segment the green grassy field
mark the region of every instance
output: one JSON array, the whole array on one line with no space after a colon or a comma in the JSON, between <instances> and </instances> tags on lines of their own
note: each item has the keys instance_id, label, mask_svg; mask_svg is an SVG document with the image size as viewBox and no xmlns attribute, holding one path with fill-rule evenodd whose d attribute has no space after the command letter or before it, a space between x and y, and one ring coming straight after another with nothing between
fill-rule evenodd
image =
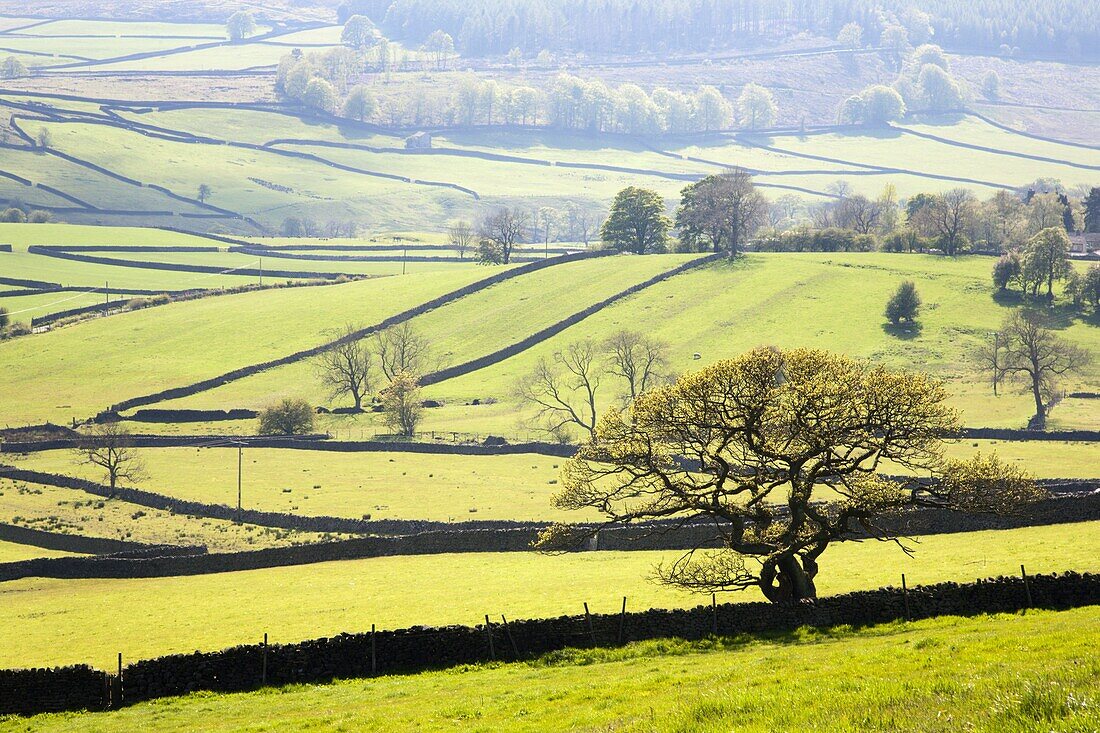
<instances>
[{"instance_id":1,"label":"green grassy field","mask_svg":"<svg viewBox=\"0 0 1100 733\"><path fill-rule=\"evenodd\" d=\"M0 299L0 307L6 308L13 323L19 323L30 324L33 318L65 310L104 303L104 295L91 293L79 293L65 292Z\"/></svg>"},{"instance_id":2,"label":"green grassy field","mask_svg":"<svg viewBox=\"0 0 1100 733\"><path fill-rule=\"evenodd\" d=\"M27 484L0 478L0 522L51 532L153 544L204 545L212 552L235 551L322 541L329 537L316 533L302 532L239 524L230 521L191 517L62 488ZM36 548L27 547L34 556L45 556ZM235 490L232 499L227 498L221 503L236 504Z\"/></svg>"},{"instance_id":3,"label":"green grassy field","mask_svg":"<svg viewBox=\"0 0 1100 733\"><path fill-rule=\"evenodd\" d=\"M550 497L556 491L561 458L532 454L493 456L454 456L402 453L338 453L268 449L246 449L243 488L244 507L272 511L357 518L368 514L375 519L423 519L441 521L500 519L535 520L555 519L577 521L596 515L555 510ZM182 498L211 503L236 504L237 450L221 448L143 449L142 454L148 478L137 483L140 487ZM17 462L18 466L101 480L103 475L75 463L73 455L63 450L32 454Z\"/></svg>"},{"instance_id":4,"label":"green grassy field","mask_svg":"<svg viewBox=\"0 0 1100 733\"><path fill-rule=\"evenodd\" d=\"M1013 309L992 300L989 283L990 258L972 257L952 260L934 256L897 256L886 254L756 254L734 263L712 266L657 285L600 312L533 349L482 370L428 388L426 392L436 398L459 403L490 395L504 398L516 377L530 370L535 360L580 338L602 338L621 328L644 324L646 333L669 342L672 365L675 370L690 370L766 343L786 348L800 346L824 348L878 361L895 367L925 370L947 381L966 425L1020 427L1035 410L1027 396L1014 390L995 399L967 355L970 348L990 336ZM882 308L899 281L913 279L924 302L919 333L894 335L885 328ZM1095 351L1100 345L1096 328L1068 317L1058 335ZM1082 375L1065 381L1070 391L1100 384L1100 367L1094 362ZM1056 407L1052 415L1061 421Z\"/></svg>"},{"instance_id":5,"label":"green grassy field","mask_svg":"<svg viewBox=\"0 0 1100 733\"><path fill-rule=\"evenodd\" d=\"M595 613L616 613L625 594L629 608L690 607L703 603L703 598L648 582L654 563L675 558L678 553L633 551L581 553L552 557L528 553L500 553L389 557L199 576L124 580L80 580L26 579L0 584L0 667L86 662L108 669L120 650L130 660L176 652L216 649L260 639L265 631L276 644L371 627L395 628L418 624L478 623L487 614L526 618L582 613L584 601ZM1100 570L1100 522L922 537L913 559L889 543L842 543L822 555L818 587L822 595L899 584L901 572L913 584L1017 574L1022 561L1032 573ZM760 600L759 593L732 594L727 600Z\"/></svg>"},{"instance_id":6,"label":"green grassy field","mask_svg":"<svg viewBox=\"0 0 1100 733\"><path fill-rule=\"evenodd\" d=\"M988 283L990 258L854 254L751 254L733 264L722 264L683 274L600 311L562 333L498 364L425 388L426 396L444 401L446 407L426 412L424 430L514 434L526 432L520 423L528 412L511 397L514 381L531 369L535 361L579 338L603 339L622 328L639 328L669 343L672 368L684 372L763 344L819 347L884 362L894 367L922 369L946 380L967 426L1021 427L1034 410L1027 395L1012 389L995 398L967 354L971 348L994 332L1013 308L993 301ZM514 310L497 310L501 318L492 325L475 317L478 302L471 298L415 320L421 331L455 355L451 363L492 351L494 335L509 336L531 332L514 318ZM304 393L319 402L325 398L301 364L272 371L164 404L171 407L214 408L259 406L272 394ZM919 332L894 334L887 329L880 310L900 281L914 279L925 304ZM1054 410L1051 417L1059 427L1089 427L1097 420L1088 400L1066 400L1067 411ZM1095 327L1067 316L1059 335L1095 351L1100 345ZM1100 383L1100 368L1094 363L1081 375L1065 381L1068 389L1094 390ZM344 421L348 430L376 428L373 416ZM524 288L537 286L535 279L514 282L516 300ZM498 400L500 404L469 406L474 398ZM540 288L538 303L544 307L549 296ZM617 395L604 391L604 406ZM489 333L474 338L479 328Z\"/></svg>"},{"instance_id":7,"label":"green grassy field","mask_svg":"<svg viewBox=\"0 0 1100 733\"><path fill-rule=\"evenodd\" d=\"M1100 723L1100 666L1088 649L1099 642L1100 610L1090 607L1060 612L1036 611L969 618L950 617L862 628L806 629L786 634L712 639L693 643L671 640L634 643L620 649L568 651L525 663L477 665L423 674L270 689L229 695L205 693L154 701L111 713L49 715L0 722L0 731L123 731L154 727L163 731L267 729L325 730L518 731L570 730L663 733L826 729L840 731L875 730L935 731L957 729L997 733L1094 730Z\"/></svg>"},{"instance_id":8,"label":"green grassy field","mask_svg":"<svg viewBox=\"0 0 1100 733\"><path fill-rule=\"evenodd\" d=\"M392 314L488 275L484 270L469 268L450 272L425 273L405 278L382 278L325 287L274 290L201 299L88 321L74 326L5 343L0 352L6 378L1 388L5 419L22 425L49 420L66 424L74 417L84 418L121 399L223 373L229 369L277 357L324 342L326 332L348 322L375 323Z\"/></svg>"},{"instance_id":9,"label":"green grassy field","mask_svg":"<svg viewBox=\"0 0 1100 733\"><path fill-rule=\"evenodd\" d=\"M14 562L31 559L69 556L73 554L61 551L46 549L34 546L4 541L0 541L0 563Z\"/></svg>"},{"instance_id":10,"label":"green grassy field","mask_svg":"<svg viewBox=\"0 0 1100 733\"><path fill-rule=\"evenodd\" d=\"M615 257L569 263L504 282L414 318L410 324L430 340L431 356L427 369L432 370L462 363L512 344L614 294L690 260L692 255L664 255L657 257ZM302 362L261 373L194 396L166 402L165 406L209 407L213 405L264 406L275 397L301 394L317 404L329 404L312 364ZM497 426L498 430L514 431L514 419L506 426Z\"/></svg>"}]
</instances>

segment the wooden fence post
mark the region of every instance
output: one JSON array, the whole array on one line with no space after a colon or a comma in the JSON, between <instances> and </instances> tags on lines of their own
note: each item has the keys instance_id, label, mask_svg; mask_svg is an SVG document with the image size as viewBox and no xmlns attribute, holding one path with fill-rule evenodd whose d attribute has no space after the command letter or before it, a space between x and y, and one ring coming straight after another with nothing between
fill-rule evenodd
<instances>
[{"instance_id":1,"label":"wooden fence post","mask_svg":"<svg viewBox=\"0 0 1100 733\"><path fill-rule=\"evenodd\" d=\"M121 707L124 697L123 668L123 655L119 651L117 659L117 687L118 693L115 707Z\"/></svg>"},{"instance_id":2,"label":"wooden fence post","mask_svg":"<svg viewBox=\"0 0 1100 733\"><path fill-rule=\"evenodd\" d=\"M265 631L263 642L262 668L261 683L262 686L266 686L267 682L268 652L268 635Z\"/></svg>"},{"instance_id":3,"label":"wooden fence post","mask_svg":"<svg viewBox=\"0 0 1100 733\"><path fill-rule=\"evenodd\" d=\"M587 602L584 602L584 608L587 626L592 644L593 647L597 646L596 639L589 609Z\"/></svg>"},{"instance_id":4,"label":"wooden fence post","mask_svg":"<svg viewBox=\"0 0 1100 733\"><path fill-rule=\"evenodd\" d=\"M514 656L518 661L520 654L519 656L518 648L510 629L510 626L505 616L502 613L502 620L506 633L507 638L513 650Z\"/></svg>"},{"instance_id":5,"label":"wooden fence post","mask_svg":"<svg viewBox=\"0 0 1100 733\"><path fill-rule=\"evenodd\" d=\"M623 596L618 632L618 644L620 645L623 643L626 607L627 601L627 597Z\"/></svg>"},{"instance_id":6,"label":"wooden fence post","mask_svg":"<svg viewBox=\"0 0 1100 733\"><path fill-rule=\"evenodd\" d=\"M1032 596L1030 589L1029 580L1024 565L1021 563L1020 569L1025 588L1027 608L1031 608L1033 603Z\"/></svg>"},{"instance_id":7,"label":"wooden fence post","mask_svg":"<svg viewBox=\"0 0 1100 733\"><path fill-rule=\"evenodd\" d=\"M902 584L905 615L907 622L912 620L906 580L904 572L901 576Z\"/></svg>"},{"instance_id":8,"label":"wooden fence post","mask_svg":"<svg viewBox=\"0 0 1100 733\"><path fill-rule=\"evenodd\" d=\"M717 636L718 630L717 610L716 605L716 594L712 592L712 634Z\"/></svg>"},{"instance_id":9,"label":"wooden fence post","mask_svg":"<svg viewBox=\"0 0 1100 733\"><path fill-rule=\"evenodd\" d=\"M491 623L487 614L485 616L486 631L490 656L492 661L496 661L496 657L492 633Z\"/></svg>"}]
</instances>

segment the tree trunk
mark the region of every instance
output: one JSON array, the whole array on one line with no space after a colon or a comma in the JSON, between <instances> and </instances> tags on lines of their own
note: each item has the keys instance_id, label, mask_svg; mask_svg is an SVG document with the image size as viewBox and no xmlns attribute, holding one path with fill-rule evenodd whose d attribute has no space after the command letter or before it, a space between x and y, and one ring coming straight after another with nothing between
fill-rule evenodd
<instances>
[{"instance_id":1,"label":"tree trunk","mask_svg":"<svg viewBox=\"0 0 1100 733\"><path fill-rule=\"evenodd\" d=\"M1042 419L1045 415L1045 407L1043 403L1040 388L1040 381L1033 377L1032 380L1032 391L1036 409L1036 417Z\"/></svg>"},{"instance_id":2,"label":"tree trunk","mask_svg":"<svg viewBox=\"0 0 1100 733\"><path fill-rule=\"evenodd\" d=\"M353 392L352 394L354 401L354 408L357 413L362 411L361 403L362 405L362 395L357 392Z\"/></svg>"},{"instance_id":3,"label":"tree trunk","mask_svg":"<svg viewBox=\"0 0 1100 733\"><path fill-rule=\"evenodd\" d=\"M793 556L786 556L779 559L774 568L769 573L767 567L761 574L760 587L766 598L773 603L791 605L804 601L817 599L816 588L812 578L812 573L804 569L798 558ZM816 573L816 564L812 564L812 571Z\"/></svg>"}]
</instances>

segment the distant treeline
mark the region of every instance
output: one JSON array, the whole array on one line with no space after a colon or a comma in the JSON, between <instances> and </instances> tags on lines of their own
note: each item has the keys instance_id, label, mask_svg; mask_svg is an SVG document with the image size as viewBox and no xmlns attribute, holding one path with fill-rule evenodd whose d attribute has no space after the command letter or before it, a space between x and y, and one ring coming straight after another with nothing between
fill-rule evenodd
<instances>
[{"instance_id":1,"label":"distant treeline","mask_svg":"<svg viewBox=\"0 0 1100 733\"><path fill-rule=\"evenodd\" d=\"M932 39L944 47L1004 52L1097 56L1100 52L1100 4L1090 0L975 0L966 3L953 0L350 0L340 8L341 22L352 14L364 14L380 23L389 35L420 43L438 29L450 34L463 54L472 56L505 54L515 48L528 55L544 50L591 53L700 52L732 47L757 38L789 35L803 31L832 36L850 22L862 26L864 43L875 43L887 26L905 27L914 46Z\"/></svg>"}]
</instances>

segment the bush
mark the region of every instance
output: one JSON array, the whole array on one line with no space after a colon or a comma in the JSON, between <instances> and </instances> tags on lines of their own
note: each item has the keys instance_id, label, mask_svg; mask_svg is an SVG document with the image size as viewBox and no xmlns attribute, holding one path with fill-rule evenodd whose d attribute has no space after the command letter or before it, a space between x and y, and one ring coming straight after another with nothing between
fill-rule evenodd
<instances>
[{"instance_id":1,"label":"bush","mask_svg":"<svg viewBox=\"0 0 1100 733\"><path fill-rule=\"evenodd\" d=\"M7 328L4 332L5 337L8 338L29 335L32 331L31 327L26 323L22 322L16 322Z\"/></svg>"},{"instance_id":2,"label":"bush","mask_svg":"<svg viewBox=\"0 0 1100 733\"><path fill-rule=\"evenodd\" d=\"M5 210L0 216L0 221L7 223L26 223L26 214L20 209L12 207Z\"/></svg>"},{"instance_id":3,"label":"bush","mask_svg":"<svg viewBox=\"0 0 1100 733\"><path fill-rule=\"evenodd\" d=\"M919 312L921 301L914 284L912 281L904 281L887 303L885 314L887 318L892 324L897 325L902 321L911 322L915 321Z\"/></svg>"},{"instance_id":4,"label":"bush","mask_svg":"<svg viewBox=\"0 0 1100 733\"><path fill-rule=\"evenodd\" d=\"M304 400L299 398L285 398L278 403L265 408L259 415L259 435L299 435L312 433L314 426L314 412L312 406Z\"/></svg>"},{"instance_id":5,"label":"bush","mask_svg":"<svg viewBox=\"0 0 1100 733\"><path fill-rule=\"evenodd\" d=\"M1021 264L1019 256L1016 253L1012 252L1003 255L998 259L993 268L992 275L993 282L998 291L1005 291L1010 283L1019 278L1021 271Z\"/></svg>"},{"instance_id":6,"label":"bush","mask_svg":"<svg viewBox=\"0 0 1100 733\"><path fill-rule=\"evenodd\" d=\"M27 216L27 221L30 223L47 223L51 220L51 216L49 212L41 210L32 210Z\"/></svg>"}]
</instances>

